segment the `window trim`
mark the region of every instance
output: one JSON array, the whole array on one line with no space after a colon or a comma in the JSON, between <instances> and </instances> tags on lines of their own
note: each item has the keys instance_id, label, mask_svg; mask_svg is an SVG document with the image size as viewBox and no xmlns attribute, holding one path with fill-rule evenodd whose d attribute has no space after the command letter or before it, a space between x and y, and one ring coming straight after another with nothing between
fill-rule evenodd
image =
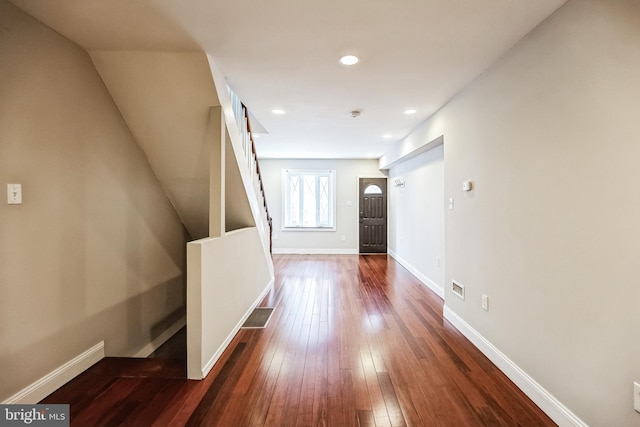
<instances>
[{"instance_id":1,"label":"window trim","mask_svg":"<svg viewBox=\"0 0 640 427\"><path fill-rule=\"evenodd\" d=\"M337 193L336 170L332 169L282 169L282 214L281 231L336 231L337 227ZM312 174L316 176L321 175L329 175L329 215L331 220L331 225L311 227L306 227L302 225L296 226L286 226L287 204L289 193L289 176L292 174L307 175Z\"/></svg>"}]
</instances>

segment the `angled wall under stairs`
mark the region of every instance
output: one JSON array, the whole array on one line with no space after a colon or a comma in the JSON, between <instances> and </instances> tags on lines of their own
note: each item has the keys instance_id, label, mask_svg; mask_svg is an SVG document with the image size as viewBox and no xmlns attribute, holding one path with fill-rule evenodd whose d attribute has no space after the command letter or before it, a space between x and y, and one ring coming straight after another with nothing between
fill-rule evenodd
<instances>
[{"instance_id":1,"label":"angled wall under stairs","mask_svg":"<svg viewBox=\"0 0 640 427\"><path fill-rule=\"evenodd\" d=\"M93 51L91 57L106 86L136 140L148 158L149 163L192 238L187 247L187 341L190 378L204 378L246 317L260 300L274 280L269 244L270 232L263 194L259 191L255 153L247 151L246 130L239 123L225 79L215 66L214 60L203 53L184 52Z\"/></svg>"}]
</instances>

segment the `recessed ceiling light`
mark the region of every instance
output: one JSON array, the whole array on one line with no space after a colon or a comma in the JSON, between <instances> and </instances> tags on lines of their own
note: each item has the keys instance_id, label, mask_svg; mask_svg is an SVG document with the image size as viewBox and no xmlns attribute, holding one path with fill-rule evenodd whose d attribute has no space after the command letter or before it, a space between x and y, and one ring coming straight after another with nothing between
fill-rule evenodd
<instances>
[{"instance_id":1,"label":"recessed ceiling light","mask_svg":"<svg viewBox=\"0 0 640 427\"><path fill-rule=\"evenodd\" d=\"M272 113L278 115L283 115L285 114L285 110L281 109L274 109L273 108Z\"/></svg>"},{"instance_id":2,"label":"recessed ceiling light","mask_svg":"<svg viewBox=\"0 0 640 427\"><path fill-rule=\"evenodd\" d=\"M392 136L391 134L387 133L388 134L383 134L382 137L385 138L391 138Z\"/></svg>"},{"instance_id":3,"label":"recessed ceiling light","mask_svg":"<svg viewBox=\"0 0 640 427\"><path fill-rule=\"evenodd\" d=\"M414 109L408 109L404 111L404 114L409 115L415 114L417 111Z\"/></svg>"},{"instance_id":4,"label":"recessed ceiling light","mask_svg":"<svg viewBox=\"0 0 640 427\"><path fill-rule=\"evenodd\" d=\"M357 64L359 62L359 58L353 55L346 55L341 57L340 57L339 61L341 64L349 66Z\"/></svg>"}]
</instances>

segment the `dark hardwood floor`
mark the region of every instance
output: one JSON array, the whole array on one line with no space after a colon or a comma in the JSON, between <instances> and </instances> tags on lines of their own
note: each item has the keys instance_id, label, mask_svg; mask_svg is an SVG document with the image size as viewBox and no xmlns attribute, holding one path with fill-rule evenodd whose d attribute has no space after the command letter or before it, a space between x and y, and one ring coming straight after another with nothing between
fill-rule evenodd
<instances>
[{"instance_id":1,"label":"dark hardwood floor","mask_svg":"<svg viewBox=\"0 0 640 427\"><path fill-rule=\"evenodd\" d=\"M424 426L551 426L555 424L521 392L485 357L442 317L442 300L423 286L408 272L387 256L321 256L275 255L276 284L261 305L277 307L266 329L240 331L205 381L182 380L176 360L158 358L135 361L124 359L105 359L45 399L44 403L70 403L73 426Z\"/></svg>"}]
</instances>

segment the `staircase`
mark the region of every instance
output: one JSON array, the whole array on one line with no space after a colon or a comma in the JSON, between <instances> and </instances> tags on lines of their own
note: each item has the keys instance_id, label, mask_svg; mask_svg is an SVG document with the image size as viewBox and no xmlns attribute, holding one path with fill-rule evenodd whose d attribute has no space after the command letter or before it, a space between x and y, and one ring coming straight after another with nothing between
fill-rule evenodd
<instances>
[{"instance_id":1,"label":"staircase","mask_svg":"<svg viewBox=\"0 0 640 427\"><path fill-rule=\"evenodd\" d=\"M251 179L253 183L253 188L259 201L261 201L263 209L260 212L262 223L268 225L269 241L269 253L272 253L272 244L273 230L272 219L269 213L264 186L257 157L254 138L252 134L249 111L246 107L235 94L230 87L227 87L236 123L239 129L242 143L242 147L247 164L251 172Z\"/></svg>"}]
</instances>

